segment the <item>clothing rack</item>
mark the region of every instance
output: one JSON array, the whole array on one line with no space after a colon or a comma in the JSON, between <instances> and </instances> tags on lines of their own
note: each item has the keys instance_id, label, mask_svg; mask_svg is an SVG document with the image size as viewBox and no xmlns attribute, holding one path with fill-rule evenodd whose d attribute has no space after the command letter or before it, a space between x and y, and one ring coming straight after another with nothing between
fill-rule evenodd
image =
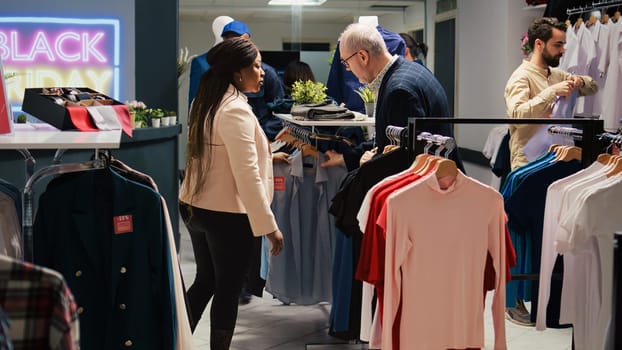
<instances>
[{"instance_id":1,"label":"clothing rack","mask_svg":"<svg viewBox=\"0 0 622 350\"><path fill-rule=\"evenodd\" d=\"M409 122L408 126L410 135L415 135L426 130L428 125L432 123L467 124L540 124L544 125L551 124L571 125L582 129L583 140L582 151L582 163L584 167L589 166L597 157L603 148L601 140L596 136L604 131L604 124L603 120L597 119L561 118L549 119L551 118L528 118L524 119L504 118L456 118L424 117L422 118L409 118ZM409 162L414 161L415 156L423 152L425 142L419 141L415 138L411 138L411 147L409 147Z\"/></svg>"},{"instance_id":2,"label":"clothing rack","mask_svg":"<svg viewBox=\"0 0 622 350\"><path fill-rule=\"evenodd\" d=\"M22 226L23 230L24 248L24 261L33 262L33 247L34 243L33 236L33 199L34 193L33 189L35 184L40 180L48 176L105 168L108 164L107 160L99 157L99 153L97 150L93 160L79 163L55 164L42 168L33 173L27 180L23 192L23 222ZM60 155L57 150L57 156L54 161L60 161Z\"/></svg>"},{"instance_id":3,"label":"clothing rack","mask_svg":"<svg viewBox=\"0 0 622 350\"><path fill-rule=\"evenodd\" d=\"M566 127L554 125L548 128L548 132L552 134L556 134L568 136L572 136L574 138L578 140L582 140L583 131L580 129L572 127Z\"/></svg>"},{"instance_id":4,"label":"clothing rack","mask_svg":"<svg viewBox=\"0 0 622 350\"><path fill-rule=\"evenodd\" d=\"M310 144L310 140L311 130L303 128L289 122L284 121L283 123L284 127L285 128L289 129L289 134L294 137L304 142L305 143ZM278 139L279 134L275 137Z\"/></svg>"},{"instance_id":5,"label":"clothing rack","mask_svg":"<svg viewBox=\"0 0 622 350\"><path fill-rule=\"evenodd\" d=\"M408 127L403 127L388 125L385 129L385 134L391 143L400 146L407 146L408 134Z\"/></svg>"},{"instance_id":6,"label":"clothing rack","mask_svg":"<svg viewBox=\"0 0 622 350\"><path fill-rule=\"evenodd\" d=\"M95 169L99 158L96 151L94 161L84 163L59 165L60 160L65 151L69 149L89 150L106 149L119 149L121 139L121 130L111 130L92 133L65 131L19 131L7 136L3 136L0 140L0 150L16 150L24 157L25 165L25 188L22 194L23 199L22 214L22 226L24 242L24 261L33 262L33 210L34 186L37 181L46 176L68 172ZM30 151L33 149L56 150L52 165L44 167L35 172L34 169L36 161Z\"/></svg>"},{"instance_id":7,"label":"clothing rack","mask_svg":"<svg viewBox=\"0 0 622 350\"><path fill-rule=\"evenodd\" d=\"M440 156L441 151L446 150L444 157L447 158L451 152L453 152L456 147L456 143L454 138L437 134L432 134L428 132L422 132L416 136L418 141L425 141L428 143L424 147L424 153L430 153L430 148L434 145L438 146L434 153L436 156Z\"/></svg>"},{"instance_id":8,"label":"clothing rack","mask_svg":"<svg viewBox=\"0 0 622 350\"><path fill-rule=\"evenodd\" d=\"M601 140L606 141L610 143L618 145L622 144L622 134L615 134L606 132L598 135L596 136Z\"/></svg>"},{"instance_id":9,"label":"clothing rack","mask_svg":"<svg viewBox=\"0 0 622 350\"><path fill-rule=\"evenodd\" d=\"M301 126L285 120L283 120L283 130L289 129L291 135L301 140L306 143L311 144L311 140L320 141L333 141L340 142L344 143L349 146L354 146L354 144L351 140L346 137L338 135L324 134L315 132L315 128L309 129L309 127ZM280 133L274 138L278 139Z\"/></svg>"},{"instance_id":10,"label":"clothing rack","mask_svg":"<svg viewBox=\"0 0 622 350\"><path fill-rule=\"evenodd\" d=\"M601 138L596 136L604 131L604 120L592 119L556 118L553 120L549 118L530 118L524 119L502 118L440 118L436 117L428 118L423 118L409 118L408 128L411 135L424 131L430 123L471 124L541 124L545 125L554 123L557 124L565 124L574 125L582 128L583 142L581 159L583 167L587 167L596 160L603 147ZM416 138L411 138L411 146L408 150L409 158L409 162L413 162L416 155L423 153L425 150L425 142ZM539 274L519 274L511 276L513 280L530 280L539 278Z\"/></svg>"},{"instance_id":11,"label":"clothing rack","mask_svg":"<svg viewBox=\"0 0 622 350\"><path fill-rule=\"evenodd\" d=\"M582 13L588 12L589 11L596 10L609 7L622 5L622 1L592 1L591 4L587 4L584 6L580 6L572 8L567 8L567 15Z\"/></svg>"}]
</instances>

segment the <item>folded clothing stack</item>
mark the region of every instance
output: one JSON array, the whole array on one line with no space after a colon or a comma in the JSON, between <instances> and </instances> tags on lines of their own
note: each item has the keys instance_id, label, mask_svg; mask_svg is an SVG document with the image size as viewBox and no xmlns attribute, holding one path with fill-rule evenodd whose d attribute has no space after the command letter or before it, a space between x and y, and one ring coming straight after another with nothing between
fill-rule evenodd
<instances>
[{"instance_id":1,"label":"folded clothing stack","mask_svg":"<svg viewBox=\"0 0 622 350\"><path fill-rule=\"evenodd\" d=\"M337 106L327 101L319 103L294 105L291 110L292 118L299 120L325 120L354 119L355 117L353 112L344 107Z\"/></svg>"}]
</instances>

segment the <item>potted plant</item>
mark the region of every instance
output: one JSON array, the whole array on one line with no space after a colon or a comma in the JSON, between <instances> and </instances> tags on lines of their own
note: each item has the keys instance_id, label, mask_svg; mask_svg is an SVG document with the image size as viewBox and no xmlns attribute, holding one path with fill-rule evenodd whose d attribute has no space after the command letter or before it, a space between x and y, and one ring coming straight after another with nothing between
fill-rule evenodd
<instances>
[{"instance_id":1,"label":"potted plant","mask_svg":"<svg viewBox=\"0 0 622 350\"><path fill-rule=\"evenodd\" d=\"M295 104L318 103L322 102L326 100L327 96L325 92L327 88L322 82L314 82L310 80L305 81L299 80L292 85L291 96Z\"/></svg>"},{"instance_id":2,"label":"potted plant","mask_svg":"<svg viewBox=\"0 0 622 350\"><path fill-rule=\"evenodd\" d=\"M147 110L149 118L150 118L151 122L151 126L155 128L159 128L160 127L162 118L165 116L164 110L160 108L157 108L153 109L149 109Z\"/></svg>"},{"instance_id":3,"label":"potted plant","mask_svg":"<svg viewBox=\"0 0 622 350\"><path fill-rule=\"evenodd\" d=\"M17 116L16 121L16 123L27 123L27 115L23 113L19 113Z\"/></svg>"},{"instance_id":4,"label":"potted plant","mask_svg":"<svg viewBox=\"0 0 622 350\"><path fill-rule=\"evenodd\" d=\"M134 100L130 101L126 101L125 103L128 107L130 115L130 119L132 124L132 128L137 129L135 128L140 128L146 126L147 118L146 114L147 106L141 101Z\"/></svg>"},{"instance_id":5,"label":"potted plant","mask_svg":"<svg viewBox=\"0 0 622 350\"><path fill-rule=\"evenodd\" d=\"M168 110L166 113L167 117L169 120L169 124L171 125L175 125L177 122L177 115L176 111Z\"/></svg>"},{"instance_id":6,"label":"potted plant","mask_svg":"<svg viewBox=\"0 0 622 350\"><path fill-rule=\"evenodd\" d=\"M371 118L374 117L374 111L375 97L373 92L370 88L366 86L363 86L354 91L360 96L364 103L367 116Z\"/></svg>"}]
</instances>

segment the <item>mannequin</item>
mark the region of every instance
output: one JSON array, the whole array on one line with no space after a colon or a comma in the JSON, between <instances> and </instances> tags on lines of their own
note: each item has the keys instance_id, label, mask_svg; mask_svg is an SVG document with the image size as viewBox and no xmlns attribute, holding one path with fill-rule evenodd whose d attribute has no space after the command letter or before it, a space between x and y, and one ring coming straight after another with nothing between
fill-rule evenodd
<instances>
[{"instance_id":1,"label":"mannequin","mask_svg":"<svg viewBox=\"0 0 622 350\"><path fill-rule=\"evenodd\" d=\"M215 40L213 46L217 45L219 43L223 40L221 36L222 31L225 25L233 21L234 21L234 19L228 16L219 16L214 19L214 20L212 24L212 28Z\"/></svg>"}]
</instances>

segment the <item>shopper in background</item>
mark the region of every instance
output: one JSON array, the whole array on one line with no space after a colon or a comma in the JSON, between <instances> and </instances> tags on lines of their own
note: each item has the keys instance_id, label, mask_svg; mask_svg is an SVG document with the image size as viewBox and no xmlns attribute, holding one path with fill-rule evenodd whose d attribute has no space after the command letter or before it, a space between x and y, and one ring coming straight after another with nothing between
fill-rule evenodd
<instances>
[{"instance_id":1,"label":"shopper in background","mask_svg":"<svg viewBox=\"0 0 622 350\"><path fill-rule=\"evenodd\" d=\"M190 108L192 102L196 95L201 77L209 68L209 65L207 61L207 52L192 58L189 79L189 87L188 108ZM223 27L234 20L234 19L228 16L217 16L212 23L212 28L214 35L214 46L222 41L221 35Z\"/></svg>"},{"instance_id":2,"label":"shopper in background","mask_svg":"<svg viewBox=\"0 0 622 350\"><path fill-rule=\"evenodd\" d=\"M578 89L579 95L594 95L599 89L592 77L574 75L556 68L565 51L566 35L566 25L554 18L543 17L533 21L528 30L528 42L533 51L530 57L524 60L522 64L515 70L507 82L504 95L507 113L510 118L545 118L550 117L554 106L559 101L558 97L570 95L573 91ZM513 124L509 126L510 134L510 155L512 170L529 162L523 150L523 148L542 126L533 124Z\"/></svg>"},{"instance_id":3,"label":"shopper in background","mask_svg":"<svg viewBox=\"0 0 622 350\"><path fill-rule=\"evenodd\" d=\"M262 69L265 71L264 84L258 92L246 93L249 102L265 133L270 141L273 141L275 137L282 128L282 122L274 116L266 104L272 102L277 98L281 98L285 95L281 81L273 67L263 62L262 63ZM242 21L233 21L224 26L221 36L225 40L230 38L241 37L250 40L251 32L249 28Z\"/></svg>"},{"instance_id":4,"label":"shopper in background","mask_svg":"<svg viewBox=\"0 0 622 350\"><path fill-rule=\"evenodd\" d=\"M404 58L407 60L416 62L425 65L425 60L427 56L428 48L426 44L422 42L418 42L410 35L406 33L399 33L400 37L405 41L406 47Z\"/></svg>"},{"instance_id":5,"label":"shopper in background","mask_svg":"<svg viewBox=\"0 0 622 350\"><path fill-rule=\"evenodd\" d=\"M346 69L354 74L362 84L367 84L376 96L375 131L375 140L372 144L364 145L369 149L374 146L378 147L380 154L386 145L390 144L385 132L387 125L406 127L410 117L451 117L445 92L439 82L430 71L423 66L413 62L407 61L402 57L390 54L380 34L375 27L364 24L356 23L348 26L340 36L340 48L341 62ZM349 170L357 168L361 162L367 160L374 155L369 150L363 154L364 147L360 147L342 154L332 151L327 151L326 155L330 158L321 166L333 166L345 163ZM451 124L446 123L432 126L428 131L432 133L453 137L453 128ZM456 156L457 152L451 152L460 168L464 169Z\"/></svg>"},{"instance_id":6,"label":"shopper in background","mask_svg":"<svg viewBox=\"0 0 622 350\"><path fill-rule=\"evenodd\" d=\"M591 95L597 92L598 88L594 80L588 76L577 76L556 68L565 51L566 37L566 25L554 18L543 17L533 21L528 28L528 44L532 49L531 56L523 61L521 65L513 72L506 85L504 95L507 113L510 118L547 118L551 116L555 104L561 103L559 97L570 96L573 91L578 89L580 95ZM510 134L509 143L511 170L530 163L523 149L539 130L543 126L534 124L510 124L509 129ZM517 295L517 289L508 289L507 299L508 307L516 298L516 307L510 307L506 310L508 319L514 323L525 325L534 325L529 312L526 308L521 296Z\"/></svg>"},{"instance_id":7,"label":"shopper in background","mask_svg":"<svg viewBox=\"0 0 622 350\"><path fill-rule=\"evenodd\" d=\"M271 253L278 256L283 246L283 238L270 208L273 193L272 170L272 157L268 141L249 105L244 94L259 91L264 78L259 51L252 42L239 38L222 41L208 52L209 70L202 77L196 97L190 112L186 172L179 194L181 216L190 234L197 267L196 278L187 292L192 320L191 326L194 331L209 300L213 297L210 312L211 331L210 342L211 349L228 349L233 335L238 309L238 298L248 266L254 237L266 235L271 244Z\"/></svg>"},{"instance_id":8,"label":"shopper in background","mask_svg":"<svg viewBox=\"0 0 622 350\"><path fill-rule=\"evenodd\" d=\"M291 90L294 83L299 80L304 81L309 81L316 82L315 77L311 68L306 62L298 61L291 61L286 67L283 74L282 78L285 90L286 95L291 96Z\"/></svg>"},{"instance_id":9,"label":"shopper in background","mask_svg":"<svg viewBox=\"0 0 622 350\"><path fill-rule=\"evenodd\" d=\"M342 59L347 57L341 56L341 42L338 41L329 72L327 83L327 89L326 93L339 104L344 104L349 110L365 113L364 103L360 97L355 91L363 85L355 75L341 64ZM358 23L373 26L383 38L383 42L391 55L395 55L404 56L405 50L405 44L402 38L396 33L388 30L379 25L377 16L361 16Z\"/></svg>"}]
</instances>

